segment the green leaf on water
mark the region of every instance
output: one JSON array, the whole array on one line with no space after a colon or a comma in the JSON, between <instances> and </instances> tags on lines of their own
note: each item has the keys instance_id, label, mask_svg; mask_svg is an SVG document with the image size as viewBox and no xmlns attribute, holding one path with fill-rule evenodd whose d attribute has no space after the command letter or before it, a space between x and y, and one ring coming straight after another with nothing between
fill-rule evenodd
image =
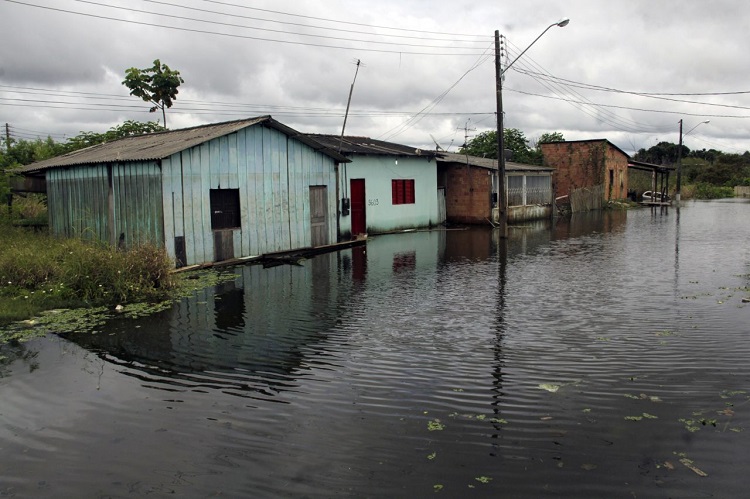
<instances>
[{"instance_id":1,"label":"green leaf on water","mask_svg":"<svg viewBox=\"0 0 750 499\"><path fill-rule=\"evenodd\" d=\"M492 479L491 477L483 476L479 476L481 477L476 477L475 480L485 484L489 483Z\"/></svg>"},{"instance_id":2,"label":"green leaf on water","mask_svg":"<svg viewBox=\"0 0 750 499\"><path fill-rule=\"evenodd\" d=\"M432 460L434 460L436 457L436 452L433 452L427 456L427 459Z\"/></svg>"},{"instance_id":3,"label":"green leaf on water","mask_svg":"<svg viewBox=\"0 0 750 499\"><path fill-rule=\"evenodd\" d=\"M442 490L445 487L441 484L436 484L434 485L433 486L434 492L438 492Z\"/></svg>"},{"instance_id":4,"label":"green leaf on water","mask_svg":"<svg viewBox=\"0 0 750 499\"><path fill-rule=\"evenodd\" d=\"M489 420L491 421L490 422L498 424L508 424L508 421L502 418L493 418Z\"/></svg>"},{"instance_id":5,"label":"green leaf on water","mask_svg":"<svg viewBox=\"0 0 750 499\"><path fill-rule=\"evenodd\" d=\"M428 421L428 430L431 431L440 431L445 429L445 425L441 423L439 419L436 419Z\"/></svg>"},{"instance_id":6,"label":"green leaf on water","mask_svg":"<svg viewBox=\"0 0 750 499\"><path fill-rule=\"evenodd\" d=\"M553 393L557 392L560 388L560 385L551 384L547 383L543 383L539 385L539 388L550 392Z\"/></svg>"},{"instance_id":7,"label":"green leaf on water","mask_svg":"<svg viewBox=\"0 0 750 499\"><path fill-rule=\"evenodd\" d=\"M643 419L643 416L625 416L625 418L623 419L630 421L639 421Z\"/></svg>"},{"instance_id":8,"label":"green leaf on water","mask_svg":"<svg viewBox=\"0 0 750 499\"><path fill-rule=\"evenodd\" d=\"M658 416L653 415L644 412L643 415L644 418L651 419L658 419Z\"/></svg>"}]
</instances>

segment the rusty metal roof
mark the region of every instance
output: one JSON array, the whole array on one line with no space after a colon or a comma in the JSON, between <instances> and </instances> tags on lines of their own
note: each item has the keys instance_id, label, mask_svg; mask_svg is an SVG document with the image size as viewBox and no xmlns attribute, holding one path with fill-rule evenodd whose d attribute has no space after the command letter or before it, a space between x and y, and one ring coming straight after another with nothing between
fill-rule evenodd
<instances>
[{"instance_id":1,"label":"rusty metal roof","mask_svg":"<svg viewBox=\"0 0 750 499\"><path fill-rule=\"evenodd\" d=\"M309 137L321 143L334 150L339 151L345 155L357 154L374 155L380 155L422 157L435 157L435 151L423 150L409 146L377 140L368 137L354 136L344 136L342 141L341 135L315 134L308 134Z\"/></svg>"},{"instance_id":2,"label":"rusty metal roof","mask_svg":"<svg viewBox=\"0 0 750 499\"><path fill-rule=\"evenodd\" d=\"M438 163L453 163L466 165L467 161L470 166L480 167L494 170L498 169L497 159L472 156L468 156L464 154L450 153L440 151L437 158ZM531 165L507 161L505 163L506 172L534 172L538 173L553 172L555 169L551 167Z\"/></svg>"},{"instance_id":3,"label":"rusty metal roof","mask_svg":"<svg viewBox=\"0 0 750 499\"><path fill-rule=\"evenodd\" d=\"M205 125L189 128L159 132L130 137L96 145L28 165L18 170L23 173L30 173L42 171L51 168L115 162L142 161L150 161L164 159L176 153L219 137L233 133L247 127L258 125L266 126L277 130L304 143L314 149L340 162L350 162L347 158L337 153L335 149L331 149L301 133L275 120L269 116L263 116L248 119Z\"/></svg>"}]
</instances>

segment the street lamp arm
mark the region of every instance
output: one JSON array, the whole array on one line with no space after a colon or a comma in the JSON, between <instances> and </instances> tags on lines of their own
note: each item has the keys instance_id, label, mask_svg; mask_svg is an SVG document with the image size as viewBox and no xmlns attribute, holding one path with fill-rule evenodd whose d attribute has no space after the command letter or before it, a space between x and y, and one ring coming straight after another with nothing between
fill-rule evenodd
<instances>
[{"instance_id":1,"label":"street lamp arm","mask_svg":"<svg viewBox=\"0 0 750 499\"><path fill-rule=\"evenodd\" d=\"M686 136L688 135L699 126L703 124L707 124L710 123L710 120L706 120L704 121L699 123L693 127L687 132L682 135Z\"/></svg>"},{"instance_id":2,"label":"street lamp arm","mask_svg":"<svg viewBox=\"0 0 750 499\"><path fill-rule=\"evenodd\" d=\"M551 24L524 49L506 68L501 71L500 76L504 75L505 72L532 47L549 29L555 26L564 27L569 23L569 19L567 18L562 20Z\"/></svg>"}]
</instances>

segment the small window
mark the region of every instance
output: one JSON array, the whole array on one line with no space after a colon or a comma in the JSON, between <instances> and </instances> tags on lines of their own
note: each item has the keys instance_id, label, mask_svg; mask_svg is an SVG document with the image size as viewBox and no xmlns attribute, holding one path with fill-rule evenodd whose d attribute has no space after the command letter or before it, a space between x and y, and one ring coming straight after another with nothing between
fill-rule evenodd
<instances>
[{"instance_id":1,"label":"small window","mask_svg":"<svg viewBox=\"0 0 750 499\"><path fill-rule=\"evenodd\" d=\"M396 205L399 204L415 204L415 194L414 179L394 179L392 182L392 204Z\"/></svg>"},{"instance_id":2,"label":"small window","mask_svg":"<svg viewBox=\"0 0 750 499\"><path fill-rule=\"evenodd\" d=\"M210 189L211 226L213 230L239 228L241 227L240 207L239 189Z\"/></svg>"}]
</instances>

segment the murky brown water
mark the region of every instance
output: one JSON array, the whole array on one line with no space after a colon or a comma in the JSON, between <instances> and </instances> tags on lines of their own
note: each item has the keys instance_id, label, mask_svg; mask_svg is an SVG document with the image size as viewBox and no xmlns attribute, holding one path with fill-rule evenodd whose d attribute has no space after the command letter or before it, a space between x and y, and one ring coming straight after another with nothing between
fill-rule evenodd
<instances>
[{"instance_id":1,"label":"murky brown water","mask_svg":"<svg viewBox=\"0 0 750 499\"><path fill-rule=\"evenodd\" d=\"M667 213L638 210L581 216L549 226L513 228L506 245L490 230L416 232L372 238L365 247L320 256L295 266L235 268L236 281L202 292L151 318L113 321L100 333L45 338L0 350L0 496L19 497L433 497L744 497L750 463L750 305L741 302L750 295L750 204L746 201L695 202Z\"/></svg>"}]
</instances>

